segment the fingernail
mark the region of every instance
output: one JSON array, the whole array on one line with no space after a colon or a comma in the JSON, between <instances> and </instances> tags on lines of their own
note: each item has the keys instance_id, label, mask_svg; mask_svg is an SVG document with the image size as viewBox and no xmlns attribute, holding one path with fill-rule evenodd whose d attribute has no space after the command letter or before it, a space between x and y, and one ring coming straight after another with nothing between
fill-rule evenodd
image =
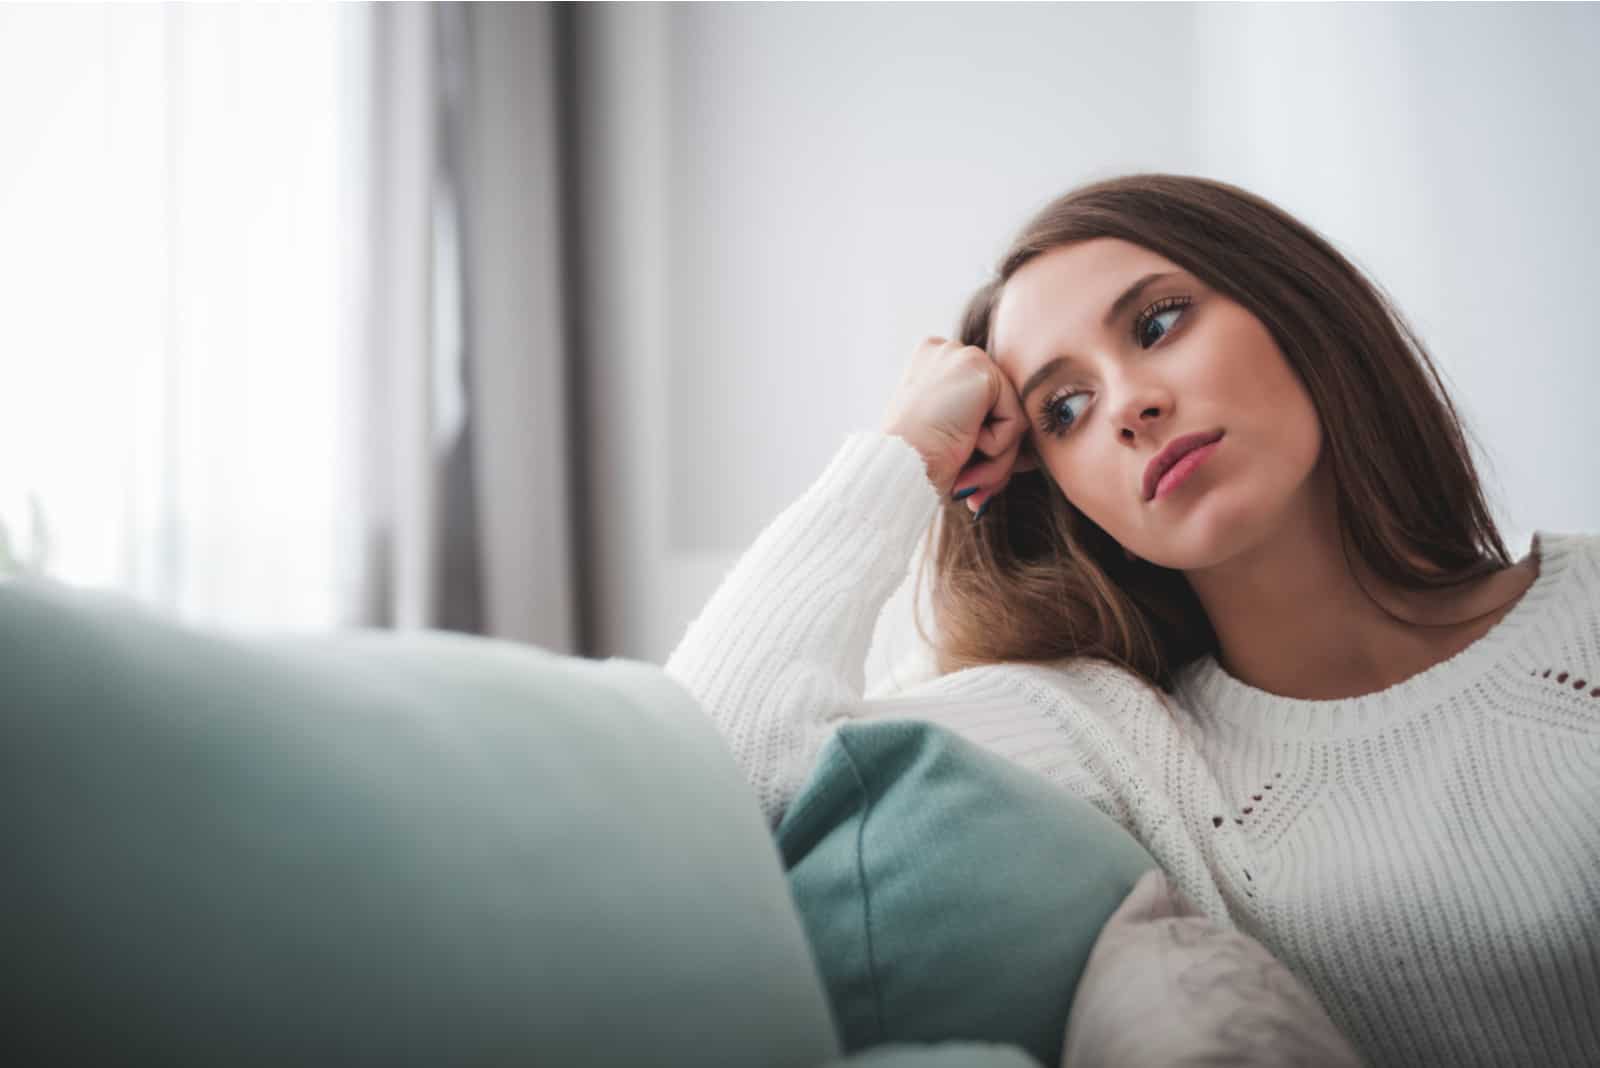
<instances>
[{"instance_id":1,"label":"fingernail","mask_svg":"<svg viewBox=\"0 0 1600 1068\"><path fill-rule=\"evenodd\" d=\"M958 501L963 500L977 491L978 486L971 486L952 494L952 499Z\"/></svg>"},{"instance_id":2,"label":"fingernail","mask_svg":"<svg viewBox=\"0 0 1600 1068\"><path fill-rule=\"evenodd\" d=\"M981 519L984 513L991 503L993 498L990 498L985 500L981 506L977 510L973 518L975 522Z\"/></svg>"}]
</instances>

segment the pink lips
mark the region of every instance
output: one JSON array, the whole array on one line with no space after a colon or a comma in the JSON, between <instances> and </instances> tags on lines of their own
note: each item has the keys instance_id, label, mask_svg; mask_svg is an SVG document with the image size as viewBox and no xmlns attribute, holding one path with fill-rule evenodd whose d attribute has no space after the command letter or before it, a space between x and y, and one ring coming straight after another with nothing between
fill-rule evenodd
<instances>
[{"instance_id":1,"label":"pink lips","mask_svg":"<svg viewBox=\"0 0 1600 1068\"><path fill-rule=\"evenodd\" d=\"M1219 441L1190 451L1178 460L1162 477L1158 483L1154 495L1154 499L1159 499L1171 492L1219 446Z\"/></svg>"},{"instance_id":2,"label":"pink lips","mask_svg":"<svg viewBox=\"0 0 1600 1068\"><path fill-rule=\"evenodd\" d=\"M1159 498L1170 492L1209 456L1223 436L1222 430L1186 434L1171 441L1147 466L1143 482L1144 499L1148 501Z\"/></svg>"}]
</instances>

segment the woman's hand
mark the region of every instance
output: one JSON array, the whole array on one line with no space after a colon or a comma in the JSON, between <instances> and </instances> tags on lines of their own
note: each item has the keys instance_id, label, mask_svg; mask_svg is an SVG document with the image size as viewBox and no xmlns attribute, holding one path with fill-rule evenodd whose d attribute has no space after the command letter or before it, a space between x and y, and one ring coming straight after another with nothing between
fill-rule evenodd
<instances>
[{"instance_id":1,"label":"woman's hand","mask_svg":"<svg viewBox=\"0 0 1600 1068\"><path fill-rule=\"evenodd\" d=\"M922 455L930 482L941 495L970 488L976 489L965 501L973 512L1004 489L1012 474L1038 466L1027 440L1028 424L1012 384L983 349L932 336L921 343L914 352L882 423L885 432L902 437Z\"/></svg>"}]
</instances>

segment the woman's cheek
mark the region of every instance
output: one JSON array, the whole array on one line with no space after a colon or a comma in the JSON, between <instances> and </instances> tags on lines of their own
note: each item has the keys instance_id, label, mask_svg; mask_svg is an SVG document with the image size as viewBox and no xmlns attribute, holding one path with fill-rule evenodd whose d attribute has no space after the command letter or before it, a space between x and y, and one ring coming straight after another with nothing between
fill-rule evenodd
<instances>
[{"instance_id":1,"label":"woman's cheek","mask_svg":"<svg viewBox=\"0 0 1600 1068\"><path fill-rule=\"evenodd\" d=\"M1098 480L1093 486L1085 486L1077 496L1069 493L1068 497L1084 515L1118 541L1125 544L1133 529L1130 516L1127 509L1119 506L1114 493L1106 480Z\"/></svg>"}]
</instances>

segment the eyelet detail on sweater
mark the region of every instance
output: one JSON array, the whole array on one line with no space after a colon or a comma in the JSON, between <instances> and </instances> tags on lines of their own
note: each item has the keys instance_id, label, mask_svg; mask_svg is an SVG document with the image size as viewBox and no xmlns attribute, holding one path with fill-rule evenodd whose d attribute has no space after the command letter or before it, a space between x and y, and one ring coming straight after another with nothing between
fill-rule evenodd
<instances>
[{"instance_id":1,"label":"eyelet detail on sweater","mask_svg":"<svg viewBox=\"0 0 1600 1068\"><path fill-rule=\"evenodd\" d=\"M1213 828L1220 828L1224 822L1224 817L1220 815L1212 815ZM1252 814L1254 810L1254 804L1243 808L1240 812L1244 815ZM1256 793L1249 796L1253 802L1260 802L1263 798L1263 793ZM1268 782L1262 785L1263 791L1272 789L1272 783ZM1235 817L1233 821L1241 826L1244 822L1241 818ZM1274 772L1274 778L1282 778L1282 772Z\"/></svg>"},{"instance_id":2,"label":"eyelet detail on sweater","mask_svg":"<svg viewBox=\"0 0 1600 1068\"><path fill-rule=\"evenodd\" d=\"M1582 692L1590 683L1586 678L1573 678L1570 684L1575 691ZM1542 673L1535 669L1530 672L1530 676L1545 678L1549 678L1556 669L1547 667ZM1555 682L1563 684L1567 684L1570 673L1564 670L1555 674ZM1600 685L1589 690L1589 697L1594 698L1600 697Z\"/></svg>"}]
</instances>

